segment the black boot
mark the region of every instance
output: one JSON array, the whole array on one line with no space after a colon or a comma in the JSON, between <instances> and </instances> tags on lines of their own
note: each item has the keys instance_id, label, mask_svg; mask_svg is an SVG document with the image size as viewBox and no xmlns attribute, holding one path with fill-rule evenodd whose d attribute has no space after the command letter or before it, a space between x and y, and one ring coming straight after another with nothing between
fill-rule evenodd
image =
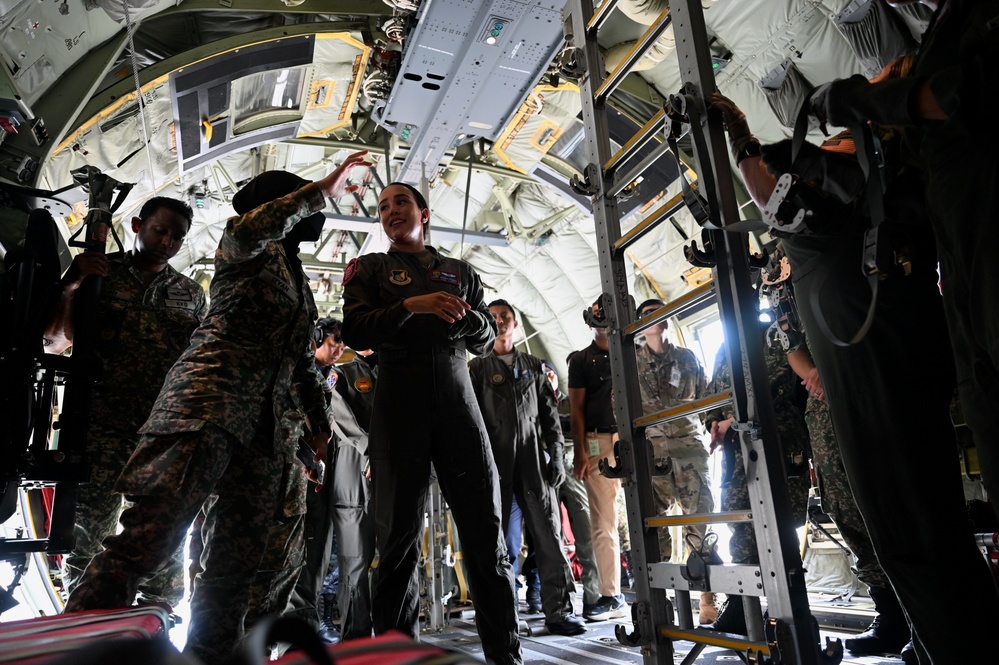
<instances>
[{"instance_id":1,"label":"black boot","mask_svg":"<svg viewBox=\"0 0 999 665\"><path fill-rule=\"evenodd\" d=\"M320 638L327 644L337 644L340 640L340 636L339 631L334 623L333 618L335 607L335 595L331 594L324 594L319 597L320 626L318 632Z\"/></svg>"},{"instance_id":2,"label":"black boot","mask_svg":"<svg viewBox=\"0 0 999 665\"><path fill-rule=\"evenodd\" d=\"M899 654L906 643L910 641L911 636L907 620L892 588L877 588L871 587L870 594L878 614L866 631L852 638L846 639L844 643L845 648L855 655L863 655Z\"/></svg>"},{"instance_id":3,"label":"black boot","mask_svg":"<svg viewBox=\"0 0 999 665\"><path fill-rule=\"evenodd\" d=\"M744 604L741 597L729 596L724 604L715 621L711 623L701 625L700 628L745 636L748 632L746 624Z\"/></svg>"},{"instance_id":4,"label":"black boot","mask_svg":"<svg viewBox=\"0 0 999 665\"><path fill-rule=\"evenodd\" d=\"M917 653L914 644L911 640L902 647L900 655L902 661L907 665L918 665L919 662Z\"/></svg>"}]
</instances>

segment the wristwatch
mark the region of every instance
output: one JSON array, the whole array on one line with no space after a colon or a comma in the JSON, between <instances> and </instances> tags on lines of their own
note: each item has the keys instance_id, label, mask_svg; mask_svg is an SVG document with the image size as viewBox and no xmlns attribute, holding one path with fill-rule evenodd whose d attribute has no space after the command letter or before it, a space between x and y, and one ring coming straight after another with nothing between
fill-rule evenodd
<instances>
[{"instance_id":1,"label":"wristwatch","mask_svg":"<svg viewBox=\"0 0 999 665\"><path fill-rule=\"evenodd\" d=\"M736 164L738 167L745 158L761 156L761 144L757 139L753 138L743 146L738 153L736 157Z\"/></svg>"}]
</instances>

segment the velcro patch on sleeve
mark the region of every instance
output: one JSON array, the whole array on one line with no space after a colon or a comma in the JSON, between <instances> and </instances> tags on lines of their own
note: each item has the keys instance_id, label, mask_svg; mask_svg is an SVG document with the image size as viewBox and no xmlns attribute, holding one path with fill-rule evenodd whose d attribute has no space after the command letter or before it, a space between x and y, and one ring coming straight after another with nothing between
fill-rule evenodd
<instances>
[{"instance_id":1,"label":"velcro patch on sleeve","mask_svg":"<svg viewBox=\"0 0 999 665\"><path fill-rule=\"evenodd\" d=\"M357 273L357 265L358 259L356 258L350 260L344 271L341 284L342 286L346 286Z\"/></svg>"}]
</instances>

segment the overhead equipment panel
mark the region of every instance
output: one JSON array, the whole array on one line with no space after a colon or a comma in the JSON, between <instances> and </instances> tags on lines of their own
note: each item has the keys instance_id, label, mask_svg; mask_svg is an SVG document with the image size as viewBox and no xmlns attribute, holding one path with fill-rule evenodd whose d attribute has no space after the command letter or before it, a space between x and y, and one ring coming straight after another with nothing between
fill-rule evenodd
<instances>
[{"instance_id":1,"label":"overhead equipment panel","mask_svg":"<svg viewBox=\"0 0 999 665\"><path fill-rule=\"evenodd\" d=\"M477 0L428 0L421 5L404 47L402 65L385 105L374 109L372 116L378 123L411 146L397 179L417 184L424 173L430 178L446 151L476 138L496 139L520 107L546 70L563 40L561 14L562 0L537 0L530 2L503 0L484 2Z\"/></svg>"}]
</instances>

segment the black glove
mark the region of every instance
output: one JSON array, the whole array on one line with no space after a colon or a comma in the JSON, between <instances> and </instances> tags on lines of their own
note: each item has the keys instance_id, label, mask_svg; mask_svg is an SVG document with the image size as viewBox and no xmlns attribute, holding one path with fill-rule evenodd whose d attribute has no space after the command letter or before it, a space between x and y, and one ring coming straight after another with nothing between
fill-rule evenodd
<instances>
[{"instance_id":1,"label":"black glove","mask_svg":"<svg viewBox=\"0 0 999 665\"><path fill-rule=\"evenodd\" d=\"M550 451L550 459L548 463L548 481L551 486L556 489L564 483L566 479L566 473L564 463L564 451L561 445L557 444L554 450Z\"/></svg>"},{"instance_id":2,"label":"black glove","mask_svg":"<svg viewBox=\"0 0 999 665\"><path fill-rule=\"evenodd\" d=\"M448 340L456 340L469 335L475 334L481 330L481 313L474 310L468 310L462 318L451 324L448 330Z\"/></svg>"},{"instance_id":3,"label":"black glove","mask_svg":"<svg viewBox=\"0 0 999 665\"><path fill-rule=\"evenodd\" d=\"M910 100L912 92L920 80L913 78L904 78L882 81L873 85L864 76L856 75L850 78L836 80L818 87L809 97L810 113L822 123L842 127L854 125L870 120L878 124L898 126L916 124L910 110Z\"/></svg>"}]
</instances>

